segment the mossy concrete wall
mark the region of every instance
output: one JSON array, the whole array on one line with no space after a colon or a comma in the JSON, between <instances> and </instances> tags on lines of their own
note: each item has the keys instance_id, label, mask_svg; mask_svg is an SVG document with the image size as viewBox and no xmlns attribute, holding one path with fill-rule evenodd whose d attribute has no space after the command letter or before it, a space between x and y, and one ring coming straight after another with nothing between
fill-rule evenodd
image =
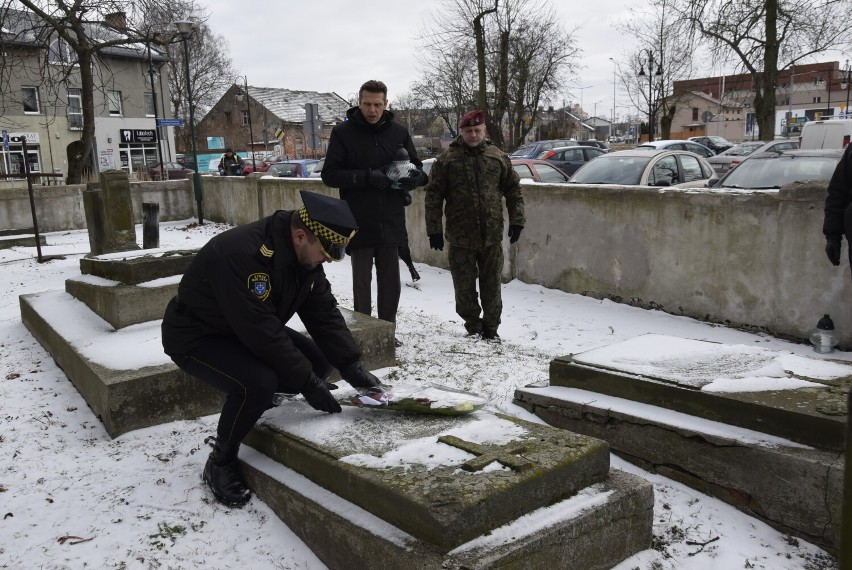
<instances>
[{"instance_id":1,"label":"mossy concrete wall","mask_svg":"<svg viewBox=\"0 0 852 570\"><path fill-rule=\"evenodd\" d=\"M824 312L832 315L844 348L852 348L852 282L844 244L843 264L837 269L826 260L821 232L826 183L796 183L777 191L758 193L733 193L610 186L523 185L527 223L519 242L511 247L505 239L504 281L515 279L544 286L754 330L764 330L777 336L804 340ZM246 177L202 176L205 219L239 226L276 211L300 205L299 190L309 190L337 196L338 190L327 188L320 179L264 178L259 174ZM191 184L185 181L133 183L134 219L141 222L141 201L160 203L160 220L188 219L197 215ZM71 187L41 187L35 191L42 231L85 228L81 195L83 186ZM431 251L425 231L423 190L416 190L407 212L409 242L415 261L448 268L446 252ZM28 228L32 225L26 190L8 190L0 193L0 229Z\"/></svg>"}]
</instances>

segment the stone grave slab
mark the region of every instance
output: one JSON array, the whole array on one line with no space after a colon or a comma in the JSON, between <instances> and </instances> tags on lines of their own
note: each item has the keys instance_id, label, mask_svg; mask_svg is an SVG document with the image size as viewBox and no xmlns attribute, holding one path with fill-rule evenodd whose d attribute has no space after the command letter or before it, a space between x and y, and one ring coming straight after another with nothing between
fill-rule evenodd
<instances>
[{"instance_id":1,"label":"stone grave slab","mask_svg":"<svg viewBox=\"0 0 852 570\"><path fill-rule=\"evenodd\" d=\"M550 366L550 384L581 389L662 407L699 417L770 434L815 447L843 451L846 426L846 394L852 385L852 365L744 345L730 345L659 335L648 334L605 347L554 359Z\"/></svg>"},{"instance_id":2,"label":"stone grave slab","mask_svg":"<svg viewBox=\"0 0 852 570\"><path fill-rule=\"evenodd\" d=\"M482 411L459 417L427 416L345 406L342 414L324 416L297 399L267 412L247 438L241 456L250 486L331 568L397 568L415 565L419 568L563 567L572 559L582 568L608 568L650 544L653 494L647 481L621 473L610 473L608 447L603 441L502 415Z\"/></svg>"},{"instance_id":3,"label":"stone grave slab","mask_svg":"<svg viewBox=\"0 0 852 570\"><path fill-rule=\"evenodd\" d=\"M34 234L30 235L22 234L10 234L6 235L0 235L0 249L9 249L15 247L36 247L36 239ZM39 234L39 245L46 246L47 244L45 236Z\"/></svg>"},{"instance_id":4,"label":"stone grave slab","mask_svg":"<svg viewBox=\"0 0 852 570\"><path fill-rule=\"evenodd\" d=\"M160 278L183 274L195 257L197 250L183 250L150 249L137 251L110 253L82 258L80 262L81 273L85 275L92 275L119 282L128 285L134 285L155 280Z\"/></svg>"},{"instance_id":5,"label":"stone grave slab","mask_svg":"<svg viewBox=\"0 0 852 570\"><path fill-rule=\"evenodd\" d=\"M157 287L134 287L138 293L133 300L143 306L138 310L152 312L154 319L117 329L89 307L102 311L109 303L112 287L96 285L89 288L77 281L70 291L85 290L87 304L62 291L51 291L20 296L21 317L24 324L64 371L95 413L101 418L108 433L113 437L132 430L177 420L218 413L224 400L220 393L184 373L162 352L160 322L168 297ZM394 324L342 309L344 317L362 351L367 368L376 369L395 364Z\"/></svg>"},{"instance_id":6,"label":"stone grave slab","mask_svg":"<svg viewBox=\"0 0 852 570\"><path fill-rule=\"evenodd\" d=\"M515 402L553 426L604 439L609 442L614 453L643 468L669 477L722 500L786 533L804 538L833 552L839 545L841 500L843 489L843 454L811 447L775 436L688 415L668 409L580 389L551 386L547 387L526 387L515 391Z\"/></svg>"},{"instance_id":7,"label":"stone grave slab","mask_svg":"<svg viewBox=\"0 0 852 570\"><path fill-rule=\"evenodd\" d=\"M75 298L85 304L93 311L116 329L120 329L130 325L161 319L168 303L177 293L181 275L165 277L136 285L128 285L115 281L91 275L84 275L66 280L65 290Z\"/></svg>"}]
</instances>

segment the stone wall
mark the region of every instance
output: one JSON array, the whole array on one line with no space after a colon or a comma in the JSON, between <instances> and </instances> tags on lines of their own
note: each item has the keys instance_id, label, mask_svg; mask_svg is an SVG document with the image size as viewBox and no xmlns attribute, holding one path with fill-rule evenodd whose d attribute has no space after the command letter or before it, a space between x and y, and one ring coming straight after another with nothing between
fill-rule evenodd
<instances>
[{"instance_id":1,"label":"stone wall","mask_svg":"<svg viewBox=\"0 0 852 570\"><path fill-rule=\"evenodd\" d=\"M745 194L618 187L524 185L527 225L517 246L506 247L505 281L516 278L525 282L697 318L798 339L805 338L823 313L831 314L845 347L852 347L852 283L845 245L842 267L832 267L825 258L822 225L825 184L800 182L773 193ZM326 188L320 179L266 179L254 174L247 178L203 176L205 219L239 225L281 209L291 209L300 204L299 189L338 195L336 190ZM162 182L133 183L134 217L141 220L141 201L160 202L160 220L194 218L195 204L189 181ZM85 227L80 187L43 187L37 190L40 226L44 232ZM415 261L447 268L446 252L431 251L425 231L423 191L415 191L413 204L407 209L409 241ZM0 192L0 229L28 228L32 226L26 190Z\"/></svg>"}]
</instances>

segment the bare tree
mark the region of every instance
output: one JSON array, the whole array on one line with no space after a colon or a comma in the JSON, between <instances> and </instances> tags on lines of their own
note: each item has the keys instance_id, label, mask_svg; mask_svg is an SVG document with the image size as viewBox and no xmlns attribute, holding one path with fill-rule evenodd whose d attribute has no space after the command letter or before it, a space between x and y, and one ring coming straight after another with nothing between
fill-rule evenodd
<instances>
[{"instance_id":1,"label":"bare tree","mask_svg":"<svg viewBox=\"0 0 852 570\"><path fill-rule=\"evenodd\" d=\"M659 117L662 138L670 138L672 120L677 111L677 106L685 94L675 94L673 90L674 81L691 78L694 68L693 56L696 42L690 26L672 7L672 0L654 0L647 9L631 11L631 15L615 25L625 37L637 38L632 52L625 56L618 67L620 81L634 106L652 122L654 117ZM649 53L656 59L652 70L648 67Z\"/></svg>"},{"instance_id":2,"label":"bare tree","mask_svg":"<svg viewBox=\"0 0 852 570\"><path fill-rule=\"evenodd\" d=\"M424 78L415 89L424 93L429 89L436 90L442 101L434 107L446 113L447 124L453 125L462 112L473 106L480 107L486 112L489 136L500 147L506 146L505 135L511 145L517 145L536 123L539 102L560 89L567 74L573 70L577 50L570 34L566 33L556 19L548 0L518 0L499 2L495 0L444 0L429 28L421 35L426 45L421 60L426 71Z\"/></svg>"},{"instance_id":3,"label":"bare tree","mask_svg":"<svg viewBox=\"0 0 852 570\"><path fill-rule=\"evenodd\" d=\"M762 140L772 140L775 130L776 90L778 86L779 72L826 50L847 45L852 41L852 27L848 26L849 0L676 0L679 11L709 43L715 57L724 57L734 53L741 71L750 75L754 86L754 109Z\"/></svg>"}]
</instances>

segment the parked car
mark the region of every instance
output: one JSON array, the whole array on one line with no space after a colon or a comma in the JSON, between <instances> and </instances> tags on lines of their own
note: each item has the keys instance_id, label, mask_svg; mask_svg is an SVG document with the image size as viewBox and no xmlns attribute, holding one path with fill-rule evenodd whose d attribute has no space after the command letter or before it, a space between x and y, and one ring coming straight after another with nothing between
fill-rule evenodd
<instances>
[{"instance_id":1,"label":"parked car","mask_svg":"<svg viewBox=\"0 0 852 570\"><path fill-rule=\"evenodd\" d=\"M538 159L549 161L559 169L570 176L585 163L607 152L599 148L580 145L581 146L558 147L544 152Z\"/></svg>"},{"instance_id":2,"label":"parked car","mask_svg":"<svg viewBox=\"0 0 852 570\"><path fill-rule=\"evenodd\" d=\"M715 156L715 152L707 147L695 142L680 140L656 140L658 141L646 142L636 148L641 149L645 148L652 149L681 150L692 152L706 158Z\"/></svg>"},{"instance_id":3,"label":"parked car","mask_svg":"<svg viewBox=\"0 0 852 570\"><path fill-rule=\"evenodd\" d=\"M609 150L608 144L603 141L600 141L592 139L589 140L579 141L578 142L579 145L584 146L596 147L605 151Z\"/></svg>"},{"instance_id":4,"label":"parked car","mask_svg":"<svg viewBox=\"0 0 852 570\"><path fill-rule=\"evenodd\" d=\"M735 145L721 136L711 136L707 135L705 136L701 136L689 137L689 141L698 143L712 150L717 154L734 147Z\"/></svg>"},{"instance_id":5,"label":"parked car","mask_svg":"<svg viewBox=\"0 0 852 570\"><path fill-rule=\"evenodd\" d=\"M179 163L177 162L167 162L163 163L159 163L146 169L151 180L162 180L166 179L170 180L183 179L189 178L195 171L191 168L187 168ZM166 178L163 177L163 172L164 168L166 173Z\"/></svg>"},{"instance_id":6,"label":"parked car","mask_svg":"<svg viewBox=\"0 0 852 570\"><path fill-rule=\"evenodd\" d=\"M553 148L567 146L578 146L579 142L572 140L542 140L520 146L508 155L511 158L518 158L535 159L542 153Z\"/></svg>"},{"instance_id":7,"label":"parked car","mask_svg":"<svg viewBox=\"0 0 852 570\"><path fill-rule=\"evenodd\" d=\"M320 161L315 159L301 159L274 163L268 167L265 174L278 177L308 177L315 166Z\"/></svg>"},{"instance_id":8,"label":"parked car","mask_svg":"<svg viewBox=\"0 0 852 570\"><path fill-rule=\"evenodd\" d=\"M310 178L321 178L321 171L324 164L324 158L319 160L319 162L314 166L309 175Z\"/></svg>"},{"instance_id":9,"label":"parked car","mask_svg":"<svg viewBox=\"0 0 852 570\"><path fill-rule=\"evenodd\" d=\"M715 189L746 190L759 190L778 189L782 186L796 181L809 180L830 180L844 151L844 149L831 149L789 150L777 152L754 153L711 186Z\"/></svg>"},{"instance_id":10,"label":"parked car","mask_svg":"<svg viewBox=\"0 0 852 570\"><path fill-rule=\"evenodd\" d=\"M800 148L805 149L844 148L849 145L852 138L852 119L829 119L831 120L809 121L802 126L800 138Z\"/></svg>"},{"instance_id":11,"label":"parked car","mask_svg":"<svg viewBox=\"0 0 852 570\"><path fill-rule=\"evenodd\" d=\"M266 172L271 165L280 162L290 160L293 158L288 155L271 155L262 159L255 159L255 167L253 167L250 159L244 159L244 164L242 172L243 175L247 175L253 172Z\"/></svg>"},{"instance_id":12,"label":"parked car","mask_svg":"<svg viewBox=\"0 0 852 570\"><path fill-rule=\"evenodd\" d=\"M707 162L711 164L718 175L722 176L739 164L748 156L754 153L767 152L779 152L785 150L792 150L798 148L798 142L794 139L781 139L768 142L760 141L750 141L739 144L713 157L708 158Z\"/></svg>"},{"instance_id":13,"label":"parked car","mask_svg":"<svg viewBox=\"0 0 852 570\"><path fill-rule=\"evenodd\" d=\"M193 157L182 154L177 154L175 158L175 162L179 163L181 165L194 171L195 163Z\"/></svg>"},{"instance_id":14,"label":"parked car","mask_svg":"<svg viewBox=\"0 0 852 570\"><path fill-rule=\"evenodd\" d=\"M524 179L542 183L565 183L569 181L569 176L547 161L535 159L523 159L511 158L511 164L523 182Z\"/></svg>"},{"instance_id":15,"label":"parked car","mask_svg":"<svg viewBox=\"0 0 852 570\"><path fill-rule=\"evenodd\" d=\"M713 169L704 158L688 151L661 149L633 149L606 153L578 169L571 178L570 183L577 184L608 184L654 186L670 186L683 188L704 187L713 174Z\"/></svg>"}]
</instances>

